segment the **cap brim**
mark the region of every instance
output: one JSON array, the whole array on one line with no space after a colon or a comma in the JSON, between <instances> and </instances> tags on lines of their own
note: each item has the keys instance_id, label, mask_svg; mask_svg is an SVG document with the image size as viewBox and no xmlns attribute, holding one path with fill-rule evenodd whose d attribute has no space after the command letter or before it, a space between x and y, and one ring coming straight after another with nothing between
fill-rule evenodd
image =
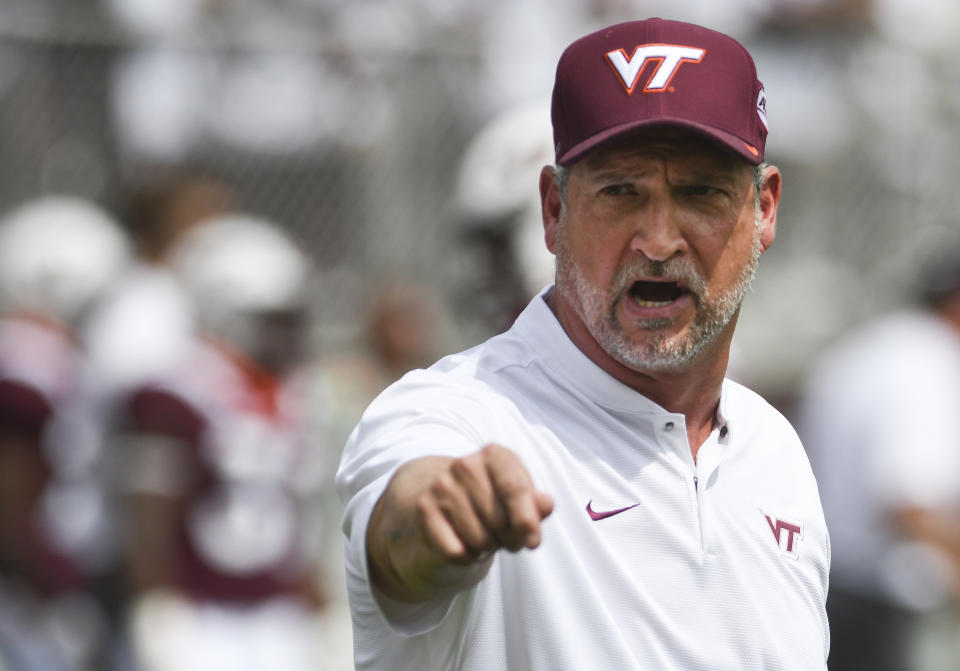
<instances>
[{"instance_id":1,"label":"cap brim","mask_svg":"<svg viewBox=\"0 0 960 671\"><path fill-rule=\"evenodd\" d=\"M763 160L763 149L755 146L737 136L725 131L703 124L684 119L659 118L634 121L612 127L598 133L576 144L557 158L557 164L566 166L581 159L592 150L615 139L640 129L660 126L684 128L695 131L721 144L752 165L759 165Z\"/></svg>"}]
</instances>

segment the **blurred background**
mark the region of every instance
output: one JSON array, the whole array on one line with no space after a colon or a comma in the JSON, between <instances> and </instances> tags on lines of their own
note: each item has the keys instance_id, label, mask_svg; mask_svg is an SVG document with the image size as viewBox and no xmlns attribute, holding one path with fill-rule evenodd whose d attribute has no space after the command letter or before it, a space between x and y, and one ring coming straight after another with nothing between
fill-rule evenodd
<instances>
[{"instance_id":1,"label":"blurred background","mask_svg":"<svg viewBox=\"0 0 960 671\"><path fill-rule=\"evenodd\" d=\"M0 0L0 511L3 555L0 605L0 669L350 669L350 630L340 577L339 508L331 485L340 449L366 403L402 373L498 333L552 276L552 259L542 247L536 186L539 167L552 161L549 100L556 60L568 42L610 22L652 16L694 21L731 34L751 49L766 89L770 133L766 155L786 176L777 242L763 260L735 340L730 375L759 391L791 418L800 414L807 375L823 350L875 316L910 304L927 257L960 229L960 58L960 2L944 0L163 0ZM918 657L943 670L956 629L937 598L913 609L936 614Z\"/></svg>"}]
</instances>

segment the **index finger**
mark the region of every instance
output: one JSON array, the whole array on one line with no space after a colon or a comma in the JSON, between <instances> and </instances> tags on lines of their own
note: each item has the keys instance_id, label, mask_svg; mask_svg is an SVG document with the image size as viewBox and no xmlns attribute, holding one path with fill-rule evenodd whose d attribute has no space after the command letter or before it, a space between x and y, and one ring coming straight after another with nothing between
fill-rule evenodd
<instances>
[{"instance_id":1,"label":"index finger","mask_svg":"<svg viewBox=\"0 0 960 671\"><path fill-rule=\"evenodd\" d=\"M507 549L517 551L523 548L536 548L541 542L540 522L552 512L552 502L547 495L535 488L528 471L517 455L508 449L495 445L488 445L483 451L488 474L496 496L503 506L507 520L507 529L504 535Z\"/></svg>"}]
</instances>

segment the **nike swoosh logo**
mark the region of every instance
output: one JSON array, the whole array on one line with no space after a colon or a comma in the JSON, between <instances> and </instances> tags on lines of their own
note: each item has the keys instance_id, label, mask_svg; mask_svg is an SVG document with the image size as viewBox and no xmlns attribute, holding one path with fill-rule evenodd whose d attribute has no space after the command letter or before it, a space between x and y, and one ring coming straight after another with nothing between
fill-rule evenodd
<instances>
[{"instance_id":1,"label":"nike swoosh logo","mask_svg":"<svg viewBox=\"0 0 960 671\"><path fill-rule=\"evenodd\" d=\"M618 514L626 511L638 506L639 503L613 510L600 512L594 511L592 508L592 498L586 506L586 510L592 520L595 521L601 520Z\"/></svg>"}]
</instances>

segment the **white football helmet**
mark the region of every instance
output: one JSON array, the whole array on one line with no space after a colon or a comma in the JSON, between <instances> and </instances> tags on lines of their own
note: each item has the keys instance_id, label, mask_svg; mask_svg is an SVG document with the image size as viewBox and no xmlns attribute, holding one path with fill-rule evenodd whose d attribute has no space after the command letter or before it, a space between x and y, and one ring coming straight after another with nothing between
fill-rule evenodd
<instances>
[{"instance_id":1,"label":"white football helmet","mask_svg":"<svg viewBox=\"0 0 960 671\"><path fill-rule=\"evenodd\" d=\"M244 214L231 214L212 218L200 224L184 236L175 246L171 255L171 264L194 299L199 326L205 333L255 357L263 352L265 319L281 315L304 317L308 306L311 263L293 240L273 222Z\"/></svg>"},{"instance_id":2,"label":"white football helmet","mask_svg":"<svg viewBox=\"0 0 960 671\"><path fill-rule=\"evenodd\" d=\"M0 219L0 308L43 312L74 328L86 309L109 288L129 262L131 253L127 236L114 219L96 204L78 197L59 195L47 195L25 203Z\"/></svg>"},{"instance_id":3,"label":"white football helmet","mask_svg":"<svg viewBox=\"0 0 960 671\"><path fill-rule=\"evenodd\" d=\"M554 157L552 130L549 120L549 100L538 100L506 110L481 129L469 144L461 160L456 190L456 205L465 225L477 228L505 223L509 226L513 250L526 291L532 295L554 279L554 258L545 247L538 188L540 170L545 165L553 163Z\"/></svg>"}]
</instances>

